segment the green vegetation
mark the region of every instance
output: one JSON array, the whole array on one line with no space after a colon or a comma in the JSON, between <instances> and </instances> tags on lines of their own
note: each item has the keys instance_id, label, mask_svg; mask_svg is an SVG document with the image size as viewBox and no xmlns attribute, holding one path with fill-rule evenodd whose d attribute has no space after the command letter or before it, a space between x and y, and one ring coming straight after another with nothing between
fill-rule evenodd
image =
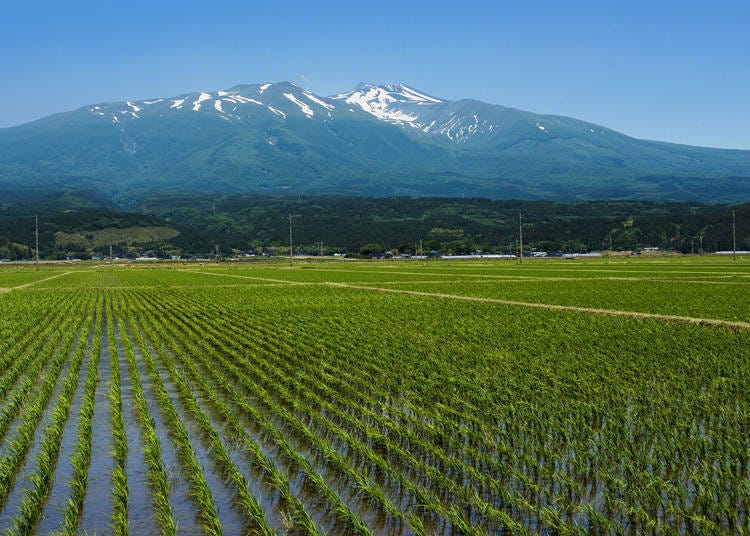
<instances>
[{"instance_id":1,"label":"green vegetation","mask_svg":"<svg viewBox=\"0 0 750 536\"><path fill-rule=\"evenodd\" d=\"M493 261L428 260L247 265L89 266L46 271L38 280L8 277L0 308L11 313L0 318L0 532L32 534L44 510L65 535L80 533L92 464L92 419L98 404L108 404L111 421L110 525L85 529L127 535L133 511L152 516L160 533L251 534L490 534L749 533L750 525L750 327L750 260L706 258ZM67 485L63 510L49 509L53 481L63 478ZM134 499L127 475L149 483L145 497ZM60 462L62 434L72 434L71 463ZM128 441L144 456L142 467L136 466ZM107 397L96 398L97 383L105 381ZM136 420L125 420L124 407L134 409Z\"/></svg>"},{"instance_id":2,"label":"green vegetation","mask_svg":"<svg viewBox=\"0 0 750 536\"><path fill-rule=\"evenodd\" d=\"M412 126L390 124L341 101L330 101L331 109L308 118L284 96L292 94L305 101L301 88L283 82L270 87L260 96L256 86L237 86L233 91L285 113L283 118L264 106L239 102L230 117L204 108L197 114L189 107L170 109L166 101L141 106L137 119L126 114L133 110L125 103L104 104L100 111L88 106L0 131L0 189L21 185L47 189L64 185L104 192L127 200L147 191L181 191L204 197L206 193L253 194L291 193L366 196L463 196L508 199L586 200L591 199L646 199L680 201L746 202L750 197L750 156L747 151L706 148L635 139L598 125L567 117L542 115L468 99L403 112L420 118ZM431 123L433 128L410 128ZM113 124L110 113L120 118Z\"/></svg>"},{"instance_id":3,"label":"green vegetation","mask_svg":"<svg viewBox=\"0 0 750 536\"><path fill-rule=\"evenodd\" d=\"M142 195L126 206L131 212L117 211L90 192L52 192L43 197L29 192L29 198L13 199L0 208L0 259L31 259L34 240L34 213L40 214L40 248L42 258L108 256L110 244L116 256L154 255L166 258L172 255L213 257L217 248L222 256L245 253L288 254L288 215L293 215L295 253L318 254L323 241L323 253L380 254L385 251L412 254L419 250L428 253L465 254L479 250L488 253L517 253L519 211L523 213L525 253L536 251L567 253L607 250L640 252L645 247L656 247L670 252L695 253L732 249L731 206L690 203L657 203L641 201L584 201L572 203L533 201L497 201L475 198L366 198L335 196L267 196L232 194L191 195L168 193ZM737 249L750 250L750 204L736 206Z\"/></svg>"}]
</instances>

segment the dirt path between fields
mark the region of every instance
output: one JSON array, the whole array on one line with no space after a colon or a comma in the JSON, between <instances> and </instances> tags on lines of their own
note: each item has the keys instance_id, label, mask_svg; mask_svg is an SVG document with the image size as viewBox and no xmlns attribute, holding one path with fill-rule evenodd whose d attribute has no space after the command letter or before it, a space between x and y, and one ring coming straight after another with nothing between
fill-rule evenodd
<instances>
[{"instance_id":1,"label":"dirt path between fields","mask_svg":"<svg viewBox=\"0 0 750 536\"><path fill-rule=\"evenodd\" d=\"M260 277L221 273L216 273L207 271L195 270L181 269L177 271L195 274L218 276L219 277L228 277L253 280L266 281L276 283L283 283L291 285L304 285L310 283L297 281Z\"/></svg>"},{"instance_id":2,"label":"dirt path between fields","mask_svg":"<svg viewBox=\"0 0 750 536\"><path fill-rule=\"evenodd\" d=\"M35 285L41 283L61 277L69 274L74 272L67 272L59 273L49 277L37 280L7 289L8 290L17 290L27 288Z\"/></svg>"},{"instance_id":3,"label":"dirt path between fields","mask_svg":"<svg viewBox=\"0 0 750 536\"><path fill-rule=\"evenodd\" d=\"M313 271L331 273L385 274L431 276L455 277L449 282L472 282L476 279L481 279L485 282L513 282L558 281L562 282L569 281L613 281L636 282L677 283L732 285L750 285L750 274L738 273L715 275L706 275L707 279L699 279L679 278L673 279L650 277L641 277L634 271L633 275L590 277L575 277L510 274L469 274L463 273L399 271L392 269L368 269L367 271L357 270L314 268L308 268L307 271ZM732 277L748 278L748 281L740 281L732 282L711 280ZM427 279L410 281L398 281L413 283L422 282L429 283L434 281ZM703 272L663 272L678 274L682 273L703 274ZM714 274L714 272L705 272L705 274ZM606 273L605 270L597 273Z\"/></svg>"},{"instance_id":4,"label":"dirt path between fields","mask_svg":"<svg viewBox=\"0 0 750 536\"><path fill-rule=\"evenodd\" d=\"M677 323L726 328L736 330L750 330L750 323L746 322L699 318L664 314L593 308L573 306L516 301L438 293L355 285L340 283L324 283L328 286L340 288L346 288L389 293L393 293L427 297L467 301L552 310L569 311L600 315L617 316L636 319L645 319L665 321Z\"/></svg>"}]
</instances>

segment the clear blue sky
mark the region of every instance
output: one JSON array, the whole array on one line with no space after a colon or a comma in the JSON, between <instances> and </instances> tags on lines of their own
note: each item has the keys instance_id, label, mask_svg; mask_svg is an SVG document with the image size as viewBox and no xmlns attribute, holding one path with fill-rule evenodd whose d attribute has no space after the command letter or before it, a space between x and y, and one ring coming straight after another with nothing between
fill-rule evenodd
<instances>
[{"instance_id":1,"label":"clear blue sky","mask_svg":"<svg viewBox=\"0 0 750 536\"><path fill-rule=\"evenodd\" d=\"M750 149L750 5L746 1L639 0L476 2L358 1L294 2L283 0L256 2L71 1L6 2L0 16L0 126L10 126L96 102L178 95L183 92L222 89L236 84L289 80L322 95L346 91L362 80L380 83L400 81L447 99L472 98L541 113L555 113L592 121L637 137L698 145Z\"/></svg>"}]
</instances>

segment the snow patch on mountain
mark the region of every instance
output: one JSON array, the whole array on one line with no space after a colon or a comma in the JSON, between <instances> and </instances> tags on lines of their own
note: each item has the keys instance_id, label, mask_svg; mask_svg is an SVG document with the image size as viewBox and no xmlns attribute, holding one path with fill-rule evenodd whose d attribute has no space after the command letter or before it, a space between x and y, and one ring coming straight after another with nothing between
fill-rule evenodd
<instances>
[{"instance_id":1,"label":"snow patch on mountain","mask_svg":"<svg viewBox=\"0 0 750 536\"><path fill-rule=\"evenodd\" d=\"M385 84L384 88L393 94L414 102L431 103L441 103L441 100L424 94L420 92L402 84Z\"/></svg>"},{"instance_id":2,"label":"snow patch on mountain","mask_svg":"<svg viewBox=\"0 0 750 536\"><path fill-rule=\"evenodd\" d=\"M415 99L411 96L405 99L399 99L397 95L387 89L387 86L381 87L368 84L363 84L351 92L334 96L333 99L340 99L349 104L355 104L366 112L381 120L400 124L405 123L411 123L417 119L417 115L408 113L393 105L403 100L412 101Z\"/></svg>"},{"instance_id":3,"label":"snow patch on mountain","mask_svg":"<svg viewBox=\"0 0 750 536\"><path fill-rule=\"evenodd\" d=\"M197 100L193 101L193 111L199 111L201 107L202 102L211 99L211 95L209 93L201 92L200 95Z\"/></svg>"},{"instance_id":4,"label":"snow patch on mountain","mask_svg":"<svg viewBox=\"0 0 750 536\"><path fill-rule=\"evenodd\" d=\"M314 112L308 105L296 98L293 94L289 93L284 93L283 96L292 102L299 106L303 113L309 118L314 117Z\"/></svg>"},{"instance_id":5,"label":"snow patch on mountain","mask_svg":"<svg viewBox=\"0 0 750 536\"><path fill-rule=\"evenodd\" d=\"M108 118L110 112L114 113L112 123L123 123L127 118L138 119L147 114L161 114L168 110L184 110L189 102L193 111L212 112L226 119L235 119L243 122L252 121L255 116L246 106L259 106L284 119L301 111L309 120L336 121L336 116L330 112L339 106L342 111L349 109L351 113L363 112L379 120L411 131L418 136L444 139L456 143L464 143L473 138L480 139L497 135L503 129L496 114L483 103L467 101L453 102L434 97L424 92L399 83L379 85L364 83L348 92L328 97L319 96L292 83L265 83L258 85L240 85L233 88L208 92L203 91L166 99L162 98L140 101L127 101L116 104L91 106L86 109L93 115ZM540 121L531 120L529 127L549 135L549 127Z\"/></svg>"},{"instance_id":6,"label":"snow patch on mountain","mask_svg":"<svg viewBox=\"0 0 750 536\"><path fill-rule=\"evenodd\" d=\"M474 111L471 104L456 107L457 103L437 98L403 84L396 83L377 86L365 82L349 92L336 95L329 98L353 105L380 120L400 126L414 128L421 136L444 137L455 143L467 142L470 138L494 135L501 128L479 110Z\"/></svg>"},{"instance_id":7,"label":"snow patch on mountain","mask_svg":"<svg viewBox=\"0 0 750 536\"><path fill-rule=\"evenodd\" d=\"M232 94L231 99L240 103L250 103L263 106L263 103L257 100L250 98L237 94Z\"/></svg>"},{"instance_id":8,"label":"snow patch on mountain","mask_svg":"<svg viewBox=\"0 0 750 536\"><path fill-rule=\"evenodd\" d=\"M335 108L334 106L328 103L327 103L320 99L315 96L308 91L304 91L303 94L304 96L313 102L329 110L331 110Z\"/></svg>"}]
</instances>

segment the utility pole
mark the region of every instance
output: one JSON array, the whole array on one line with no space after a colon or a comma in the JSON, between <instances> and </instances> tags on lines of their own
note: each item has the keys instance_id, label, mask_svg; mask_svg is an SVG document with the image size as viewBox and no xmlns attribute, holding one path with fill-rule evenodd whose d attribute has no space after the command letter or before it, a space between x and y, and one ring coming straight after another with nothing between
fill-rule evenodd
<instances>
[{"instance_id":1,"label":"utility pole","mask_svg":"<svg viewBox=\"0 0 750 536\"><path fill-rule=\"evenodd\" d=\"M109 264L112 265L113 263L113 255L112 246L110 243L109 250Z\"/></svg>"},{"instance_id":2,"label":"utility pole","mask_svg":"<svg viewBox=\"0 0 750 536\"><path fill-rule=\"evenodd\" d=\"M699 253L702 257L703 253L703 234L699 235L699 245L700 243L699 249Z\"/></svg>"},{"instance_id":3,"label":"utility pole","mask_svg":"<svg viewBox=\"0 0 750 536\"><path fill-rule=\"evenodd\" d=\"M609 236L609 246L610 254L612 253L613 249L612 231L610 231Z\"/></svg>"},{"instance_id":4,"label":"utility pole","mask_svg":"<svg viewBox=\"0 0 750 536\"><path fill-rule=\"evenodd\" d=\"M321 257L322 259L323 253L323 242L321 239L319 247L319 257Z\"/></svg>"},{"instance_id":5,"label":"utility pole","mask_svg":"<svg viewBox=\"0 0 750 536\"><path fill-rule=\"evenodd\" d=\"M35 216L35 271L39 272L39 238L38 217L38 213Z\"/></svg>"},{"instance_id":6,"label":"utility pole","mask_svg":"<svg viewBox=\"0 0 750 536\"><path fill-rule=\"evenodd\" d=\"M292 230L292 216L293 215L289 214L289 244L290 258L289 263L291 268L292 267L293 261L293 251Z\"/></svg>"},{"instance_id":7,"label":"utility pole","mask_svg":"<svg viewBox=\"0 0 750 536\"><path fill-rule=\"evenodd\" d=\"M734 209L732 209L732 260L735 261L737 260L737 236L735 224L734 213Z\"/></svg>"},{"instance_id":8,"label":"utility pole","mask_svg":"<svg viewBox=\"0 0 750 536\"><path fill-rule=\"evenodd\" d=\"M523 260L523 245L522 224L522 214L520 210L519 212L519 264L522 264Z\"/></svg>"}]
</instances>

